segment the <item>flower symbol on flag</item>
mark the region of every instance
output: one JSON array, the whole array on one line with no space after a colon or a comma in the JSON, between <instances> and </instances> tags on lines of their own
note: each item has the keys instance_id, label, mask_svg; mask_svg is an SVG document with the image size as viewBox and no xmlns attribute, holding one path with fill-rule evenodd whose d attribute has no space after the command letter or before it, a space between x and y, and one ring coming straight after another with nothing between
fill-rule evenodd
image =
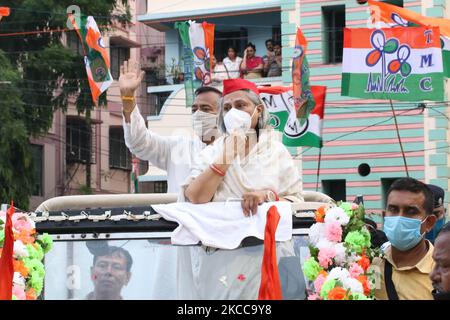
<instances>
[{"instance_id":1,"label":"flower symbol on flag","mask_svg":"<svg viewBox=\"0 0 450 320\"><path fill-rule=\"evenodd\" d=\"M404 19L399 15L396 13L392 13L391 16L391 18L397 26L401 26L406 27L408 26L408 21Z\"/></svg>"},{"instance_id":2,"label":"flower symbol on flag","mask_svg":"<svg viewBox=\"0 0 450 320\"><path fill-rule=\"evenodd\" d=\"M402 45L398 50L397 55L397 59L391 61L388 65L388 69L389 73L394 74L400 71L400 72L403 77L407 77L411 72L412 69L410 63L406 62L410 55L411 51L411 49L406 45Z\"/></svg>"},{"instance_id":3,"label":"flower symbol on flag","mask_svg":"<svg viewBox=\"0 0 450 320\"><path fill-rule=\"evenodd\" d=\"M200 66L195 67L194 72L195 78L200 81L204 83L209 83L210 81L210 77L209 72L204 73L201 67L203 65L205 70L210 70L210 57L208 51L201 47L196 47L193 49L193 53L195 56L200 62L196 62L196 64Z\"/></svg>"},{"instance_id":4,"label":"flower symbol on flag","mask_svg":"<svg viewBox=\"0 0 450 320\"><path fill-rule=\"evenodd\" d=\"M386 41L385 33L381 30L375 30L371 36L371 43L374 50L370 51L366 58L366 65L371 67L376 65L380 60L384 52L389 54L393 53L398 49L399 43L397 39L393 38Z\"/></svg>"}]
</instances>

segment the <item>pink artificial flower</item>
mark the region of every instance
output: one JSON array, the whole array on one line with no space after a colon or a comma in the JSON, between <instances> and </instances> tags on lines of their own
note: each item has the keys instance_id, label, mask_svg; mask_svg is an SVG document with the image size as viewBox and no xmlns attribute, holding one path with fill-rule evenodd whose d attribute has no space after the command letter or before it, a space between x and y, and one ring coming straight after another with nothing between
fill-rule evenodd
<instances>
[{"instance_id":1,"label":"pink artificial flower","mask_svg":"<svg viewBox=\"0 0 450 320\"><path fill-rule=\"evenodd\" d=\"M13 286L12 293L18 300L26 300L26 296L25 291L23 288L17 286Z\"/></svg>"},{"instance_id":2,"label":"pink artificial flower","mask_svg":"<svg viewBox=\"0 0 450 320\"><path fill-rule=\"evenodd\" d=\"M33 227L30 222L27 218L23 213L18 212L14 214L12 218L13 226L16 231L20 233L22 231L31 232L33 228Z\"/></svg>"},{"instance_id":3,"label":"pink artificial flower","mask_svg":"<svg viewBox=\"0 0 450 320\"><path fill-rule=\"evenodd\" d=\"M317 294L312 294L310 295L309 295L307 299L310 300L321 300L320 296Z\"/></svg>"},{"instance_id":4,"label":"pink artificial flower","mask_svg":"<svg viewBox=\"0 0 450 320\"><path fill-rule=\"evenodd\" d=\"M353 210L354 210L358 209L359 205L355 203L352 203L351 208Z\"/></svg>"},{"instance_id":5,"label":"pink artificial flower","mask_svg":"<svg viewBox=\"0 0 450 320\"><path fill-rule=\"evenodd\" d=\"M336 253L336 250L333 248L321 248L318 255L319 264L324 268L328 268L332 263L332 259L335 257Z\"/></svg>"},{"instance_id":6,"label":"pink artificial flower","mask_svg":"<svg viewBox=\"0 0 450 320\"><path fill-rule=\"evenodd\" d=\"M328 240L332 242L341 242L342 238L342 230L341 223L338 221L334 221L327 223L325 229L325 235L327 239Z\"/></svg>"},{"instance_id":7,"label":"pink artificial flower","mask_svg":"<svg viewBox=\"0 0 450 320\"><path fill-rule=\"evenodd\" d=\"M326 280L326 276L322 275L324 274L319 274L319 275L314 282L314 287L316 292L320 292L323 284Z\"/></svg>"},{"instance_id":8,"label":"pink artificial flower","mask_svg":"<svg viewBox=\"0 0 450 320\"><path fill-rule=\"evenodd\" d=\"M356 263L352 263L349 269L349 272L351 277L356 279L359 276L365 273L362 267Z\"/></svg>"}]
</instances>

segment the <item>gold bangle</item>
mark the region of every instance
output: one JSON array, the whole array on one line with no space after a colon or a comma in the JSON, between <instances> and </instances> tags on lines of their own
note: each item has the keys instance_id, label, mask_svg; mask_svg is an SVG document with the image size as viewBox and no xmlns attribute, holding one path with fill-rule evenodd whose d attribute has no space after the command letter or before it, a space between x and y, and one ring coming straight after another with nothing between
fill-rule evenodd
<instances>
[{"instance_id":1,"label":"gold bangle","mask_svg":"<svg viewBox=\"0 0 450 320\"><path fill-rule=\"evenodd\" d=\"M133 96L121 96L121 99L125 101L134 101L135 99L135 97Z\"/></svg>"}]
</instances>

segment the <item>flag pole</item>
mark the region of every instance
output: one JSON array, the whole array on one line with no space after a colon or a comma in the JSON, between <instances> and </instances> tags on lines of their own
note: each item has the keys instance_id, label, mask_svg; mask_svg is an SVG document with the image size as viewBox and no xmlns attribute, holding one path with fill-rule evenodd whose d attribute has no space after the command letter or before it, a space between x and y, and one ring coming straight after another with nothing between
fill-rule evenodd
<instances>
[{"instance_id":1,"label":"flag pole","mask_svg":"<svg viewBox=\"0 0 450 320\"><path fill-rule=\"evenodd\" d=\"M320 147L319 149L319 153L318 164L317 171L316 188L316 192L318 191L319 179L320 173L321 159L322 147Z\"/></svg>"},{"instance_id":2,"label":"flag pole","mask_svg":"<svg viewBox=\"0 0 450 320\"><path fill-rule=\"evenodd\" d=\"M407 177L409 177L409 173L407 163L405 154L402 143L399 130L396 116L392 101L392 99L389 99L391 108L393 115L394 120L398 139L401 150L402 155L406 173Z\"/></svg>"}]
</instances>

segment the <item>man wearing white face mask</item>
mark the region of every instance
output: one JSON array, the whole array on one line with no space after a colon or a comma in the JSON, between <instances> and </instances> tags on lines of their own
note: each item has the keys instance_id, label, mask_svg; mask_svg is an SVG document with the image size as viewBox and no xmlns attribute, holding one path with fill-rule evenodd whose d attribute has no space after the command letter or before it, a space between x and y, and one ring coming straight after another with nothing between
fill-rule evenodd
<instances>
[{"instance_id":1,"label":"man wearing white face mask","mask_svg":"<svg viewBox=\"0 0 450 320\"><path fill-rule=\"evenodd\" d=\"M134 94L144 76L144 72L139 72L136 63L125 61L121 68L119 83L123 106L123 123L125 142L130 151L140 159L147 160L156 167L167 171L168 193L178 193L181 184L188 175L193 157L209 144L220 136L217 126L217 105L222 93L218 89L211 87L202 87L196 90L194 102L192 108L195 137L185 136L161 136L146 128L144 120L140 113L135 100Z\"/></svg>"},{"instance_id":2,"label":"man wearing white face mask","mask_svg":"<svg viewBox=\"0 0 450 320\"><path fill-rule=\"evenodd\" d=\"M425 234L432 229L436 221L436 217L433 213L434 207L433 193L425 184L412 178L402 178L394 182L388 192L386 210L383 214L384 218L384 225L383 229L389 241L384 251L385 255L384 259L374 259L373 265L379 269L380 275L380 281L375 292L375 298L382 300L432 300L432 284L429 276L435 264L432 258L433 246L430 241L425 239Z\"/></svg>"}]
</instances>

